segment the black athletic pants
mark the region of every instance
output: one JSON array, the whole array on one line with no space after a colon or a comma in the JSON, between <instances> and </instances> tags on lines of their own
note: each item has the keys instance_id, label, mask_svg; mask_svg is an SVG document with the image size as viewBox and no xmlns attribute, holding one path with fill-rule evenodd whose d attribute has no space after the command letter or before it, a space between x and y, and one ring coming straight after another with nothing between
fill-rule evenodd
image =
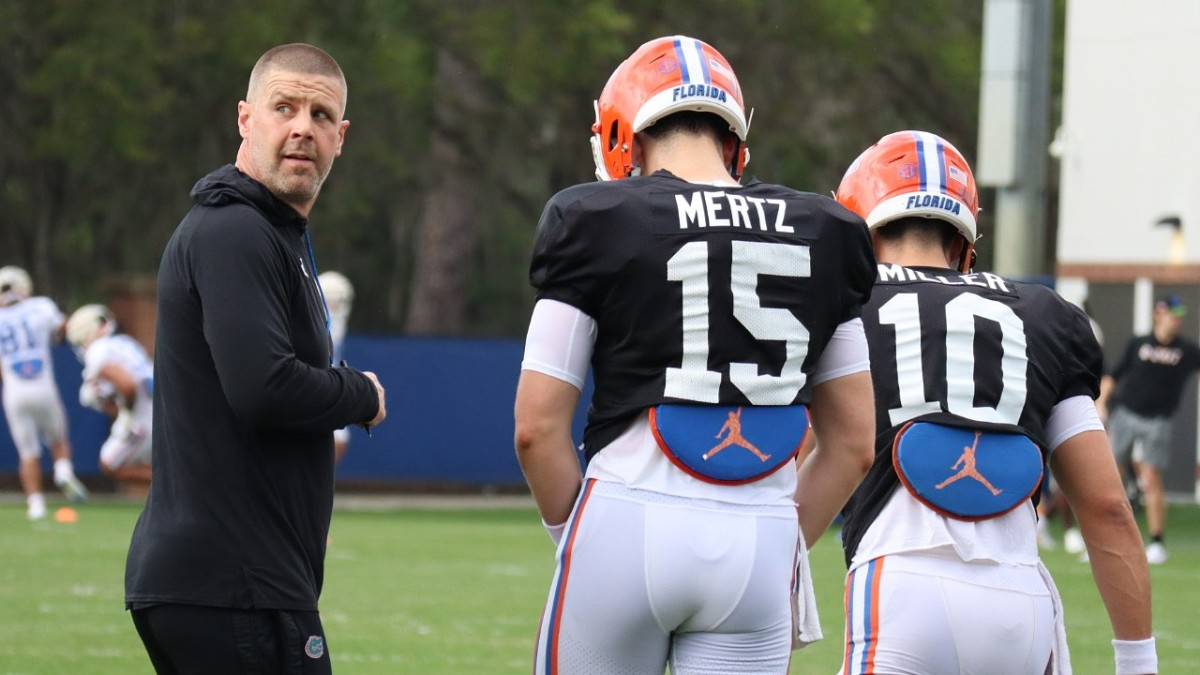
<instances>
[{"instance_id":1,"label":"black athletic pants","mask_svg":"<svg viewBox=\"0 0 1200 675\"><path fill-rule=\"evenodd\" d=\"M187 605L162 604L131 611L133 622L144 644L156 672L160 675L285 675L329 675L333 672L319 613L276 610L245 610Z\"/></svg>"}]
</instances>

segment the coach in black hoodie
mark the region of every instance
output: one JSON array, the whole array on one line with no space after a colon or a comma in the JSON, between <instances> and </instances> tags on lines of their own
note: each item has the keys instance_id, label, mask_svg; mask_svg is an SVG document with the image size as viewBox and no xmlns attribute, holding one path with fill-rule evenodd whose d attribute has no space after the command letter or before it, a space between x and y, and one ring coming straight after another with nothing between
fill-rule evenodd
<instances>
[{"instance_id":1,"label":"coach in black hoodie","mask_svg":"<svg viewBox=\"0 0 1200 675\"><path fill-rule=\"evenodd\" d=\"M238 125L243 140L235 161L200 180L191 192L195 203L167 245L158 270L152 484L145 508L135 527L126 567L126 605L158 673L328 673L332 669L317 608L333 499L333 430L352 424L375 425L385 418L384 391L373 374L332 365L328 323L307 228L307 216L343 142L349 122L342 119L347 89L340 67L327 53L306 44L277 46L262 56L251 73L246 101L238 103Z\"/></svg>"}]
</instances>

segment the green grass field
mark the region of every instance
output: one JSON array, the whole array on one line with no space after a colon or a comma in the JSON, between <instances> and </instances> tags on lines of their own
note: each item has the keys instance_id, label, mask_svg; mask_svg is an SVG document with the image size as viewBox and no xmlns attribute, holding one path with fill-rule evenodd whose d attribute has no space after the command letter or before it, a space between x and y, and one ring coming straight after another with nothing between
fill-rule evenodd
<instances>
[{"instance_id":1,"label":"green grass field","mask_svg":"<svg viewBox=\"0 0 1200 675\"><path fill-rule=\"evenodd\" d=\"M334 515L322 612L335 669L340 674L500 675L528 673L537 623L553 566L553 549L531 507L511 508L397 508L386 510L337 510ZM140 508L127 504L90 504L80 509L77 524L27 523L22 504L0 505L0 636L0 674L118 675L152 672L123 604L123 566L128 537ZM1169 563L1152 569L1155 625L1162 673L1200 673L1200 507L1172 506L1168 531ZM1064 596L1075 673L1087 674L1113 672L1108 622L1086 564L1058 550L1045 555ZM831 675L840 666L843 568L837 543L829 534L815 549L813 562L826 640L795 654L791 673Z\"/></svg>"}]
</instances>

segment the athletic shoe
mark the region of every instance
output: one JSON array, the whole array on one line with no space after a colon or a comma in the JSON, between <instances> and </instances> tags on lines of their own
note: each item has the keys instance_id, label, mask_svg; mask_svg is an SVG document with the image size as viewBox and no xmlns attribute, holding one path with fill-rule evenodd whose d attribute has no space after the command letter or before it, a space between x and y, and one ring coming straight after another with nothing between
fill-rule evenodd
<instances>
[{"instance_id":1,"label":"athletic shoe","mask_svg":"<svg viewBox=\"0 0 1200 675\"><path fill-rule=\"evenodd\" d=\"M1082 553L1085 549L1085 544L1081 534L1078 528L1068 528L1064 534L1064 549L1067 553L1076 554Z\"/></svg>"},{"instance_id":2,"label":"athletic shoe","mask_svg":"<svg viewBox=\"0 0 1200 675\"><path fill-rule=\"evenodd\" d=\"M1168 558L1168 554L1164 545L1159 542L1151 542L1146 548L1147 562L1152 565L1160 565L1166 562Z\"/></svg>"},{"instance_id":3,"label":"athletic shoe","mask_svg":"<svg viewBox=\"0 0 1200 675\"><path fill-rule=\"evenodd\" d=\"M69 501L76 503L82 503L86 502L88 493L84 485L73 474L60 481L56 481L56 484Z\"/></svg>"},{"instance_id":4,"label":"athletic shoe","mask_svg":"<svg viewBox=\"0 0 1200 675\"><path fill-rule=\"evenodd\" d=\"M47 514L47 510L43 502L36 504L30 504L28 507L27 516L29 520L36 521L44 519Z\"/></svg>"}]
</instances>

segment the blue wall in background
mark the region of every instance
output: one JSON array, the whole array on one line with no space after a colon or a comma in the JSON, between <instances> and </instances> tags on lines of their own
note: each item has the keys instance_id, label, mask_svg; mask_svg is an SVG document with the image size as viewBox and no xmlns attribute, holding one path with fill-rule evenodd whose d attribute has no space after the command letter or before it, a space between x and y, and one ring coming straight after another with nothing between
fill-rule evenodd
<instances>
[{"instance_id":1,"label":"blue wall in background","mask_svg":"<svg viewBox=\"0 0 1200 675\"><path fill-rule=\"evenodd\" d=\"M457 483L485 485L524 485L524 481L513 450L513 405L523 348L522 340L384 337L348 336L344 353L354 367L375 372L387 391L388 419L369 436L359 428L352 429L350 449L338 469L338 479ZM99 473L97 456L108 429L107 417L78 405L78 391L81 381L81 366L70 348L60 345L54 353L56 377L67 409L77 473L85 476ZM16 473L17 457L6 423L0 418L0 473ZM582 437L583 405L576 419L576 439ZM43 457L46 468L51 465L47 451Z\"/></svg>"}]
</instances>

